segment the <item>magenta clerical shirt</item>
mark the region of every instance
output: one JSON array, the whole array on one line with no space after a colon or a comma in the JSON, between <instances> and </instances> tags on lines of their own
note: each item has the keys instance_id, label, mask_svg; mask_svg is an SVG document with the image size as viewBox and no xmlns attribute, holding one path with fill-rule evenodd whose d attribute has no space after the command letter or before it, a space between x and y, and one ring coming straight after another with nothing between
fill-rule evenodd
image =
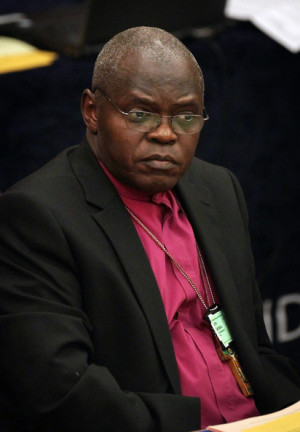
<instances>
[{"instance_id":1,"label":"magenta clerical shirt","mask_svg":"<svg viewBox=\"0 0 300 432\"><path fill-rule=\"evenodd\" d=\"M158 285L164 306L169 326L178 368L182 394L188 396L200 397L201 403L201 427L204 428L209 425L231 422L259 414L252 397L248 398L243 396L227 364L220 361L217 354L212 333L204 317L206 310L191 285L179 271L165 253L141 227L137 222L132 220L146 252ZM118 192L124 203L165 246L169 252L177 261L194 283L207 305L213 303L202 268L199 262L194 234L191 226L185 214L177 203L173 192L169 191L150 195L130 187L117 180L99 160L102 167ZM217 296L211 280L215 301Z\"/></svg>"}]
</instances>

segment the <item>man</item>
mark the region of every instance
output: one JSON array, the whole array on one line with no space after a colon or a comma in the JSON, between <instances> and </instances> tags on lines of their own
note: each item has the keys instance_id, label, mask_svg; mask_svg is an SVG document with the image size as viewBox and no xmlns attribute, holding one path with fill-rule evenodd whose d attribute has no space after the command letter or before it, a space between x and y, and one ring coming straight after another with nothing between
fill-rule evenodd
<instances>
[{"instance_id":1,"label":"man","mask_svg":"<svg viewBox=\"0 0 300 432\"><path fill-rule=\"evenodd\" d=\"M106 44L96 60L91 90L84 90L82 98L82 111L87 130L86 142L65 151L41 169L11 188L0 199L0 279L1 402L3 431L85 431L139 431L182 432L276 410L299 400L299 381L288 362L273 351L264 327L260 297L256 286L247 229L247 213L240 188L235 178L227 170L192 158L206 117L203 98L204 86L201 70L192 55L175 37L160 29L140 27L119 34ZM213 332L213 321L218 316L218 322Z\"/></svg>"}]
</instances>

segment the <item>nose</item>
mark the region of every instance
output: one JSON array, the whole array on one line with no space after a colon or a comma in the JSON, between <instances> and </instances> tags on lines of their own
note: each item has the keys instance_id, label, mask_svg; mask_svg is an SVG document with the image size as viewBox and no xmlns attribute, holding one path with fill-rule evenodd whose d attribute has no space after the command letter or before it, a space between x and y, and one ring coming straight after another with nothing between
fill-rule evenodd
<instances>
[{"instance_id":1,"label":"nose","mask_svg":"<svg viewBox=\"0 0 300 432\"><path fill-rule=\"evenodd\" d=\"M161 122L157 128L152 131L148 132L148 136L151 141L160 143L164 144L168 144L173 143L177 140L177 135L173 130L171 126L170 118L168 117L161 117Z\"/></svg>"}]
</instances>

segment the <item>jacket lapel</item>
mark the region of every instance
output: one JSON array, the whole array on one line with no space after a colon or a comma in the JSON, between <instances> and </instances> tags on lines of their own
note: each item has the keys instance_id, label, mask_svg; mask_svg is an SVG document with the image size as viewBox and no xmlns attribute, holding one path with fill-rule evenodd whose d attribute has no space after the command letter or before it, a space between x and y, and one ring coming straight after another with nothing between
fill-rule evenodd
<instances>
[{"instance_id":1,"label":"jacket lapel","mask_svg":"<svg viewBox=\"0 0 300 432\"><path fill-rule=\"evenodd\" d=\"M218 225L217 217L209 191L201 185L196 187L191 184L184 178L178 185L178 191L179 197L184 208L194 229L195 235L200 244L206 262L212 275L217 292L220 298L221 304L239 356L243 367L252 385L256 388L255 392L256 400L263 404L269 398L265 391L268 387L265 381L265 372L257 354L253 341L257 335L253 335L253 340L246 331L244 324L246 317L243 312L244 311L240 302L239 297L225 249L222 239L222 234ZM253 307L251 305L251 312L254 313ZM245 289L253 289L250 287L245 287Z\"/></svg>"},{"instance_id":2,"label":"jacket lapel","mask_svg":"<svg viewBox=\"0 0 300 432\"><path fill-rule=\"evenodd\" d=\"M86 200L98 209L91 215L109 238L130 281L131 286L143 311L150 328L159 353L172 387L175 393L180 393L180 387L175 357L164 308L156 281L146 254L132 222L119 196L85 143L73 154L71 163L75 174L78 178L85 192Z\"/></svg>"},{"instance_id":3,"label":"jacket lapel","mask_svg":"<svg viewBox=\"0 0 300 432\"><path fill-rule=\"evenodd\" d=\"M190 183L185 177L179 184L177 188L180 200L194 229L196 239L199 241L199 245L203 252L205 261L209 268L218 294L234 339L241 339L241 326L237 324L241 322L240 312L241 307L230 267L222 241L222 234L218 225L218 221L211 196L209 190L201 185L196 187Z\"/></svg>"}]
</instances>

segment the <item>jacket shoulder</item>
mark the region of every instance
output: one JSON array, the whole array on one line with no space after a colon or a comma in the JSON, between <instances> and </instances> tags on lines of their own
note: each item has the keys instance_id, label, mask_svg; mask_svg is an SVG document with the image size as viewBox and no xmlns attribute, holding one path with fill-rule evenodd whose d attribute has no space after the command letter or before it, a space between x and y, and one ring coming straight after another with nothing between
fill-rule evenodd
<instances>
[{"instance_id":1,"label":"jacket shoulder","mask_svg":"<svg viewBox=\"0 0 300 432\"><path fill-rule=\"evenodd\" d=\"M27 191L29 193L39 192L47 183L58 184L62 184L62 179L66 178L71 175L71 170L69 160L69 155L79 146L74 146L68 148L64 150L53 158L44 165L25 177L20 180L5 191L5 193L18 192L23 192Z\"/></svg>"},{"instance_id":2,"label":"jacket shoulder","mask_svg":"<svg viewBox=\"0 0 300 432\"><path fill-rule=\"evenodd\" d=\"M222 166L211 163L195 157L192 162L188 170L185 175L185 178L192 183L199 184L200 181L202 185L209 186L213 186L222 185L225 181L225 184L229 182L232 186L232 182L238 183L238 181L233 173L228 169Z\"/></svg>"}]
</instances>

